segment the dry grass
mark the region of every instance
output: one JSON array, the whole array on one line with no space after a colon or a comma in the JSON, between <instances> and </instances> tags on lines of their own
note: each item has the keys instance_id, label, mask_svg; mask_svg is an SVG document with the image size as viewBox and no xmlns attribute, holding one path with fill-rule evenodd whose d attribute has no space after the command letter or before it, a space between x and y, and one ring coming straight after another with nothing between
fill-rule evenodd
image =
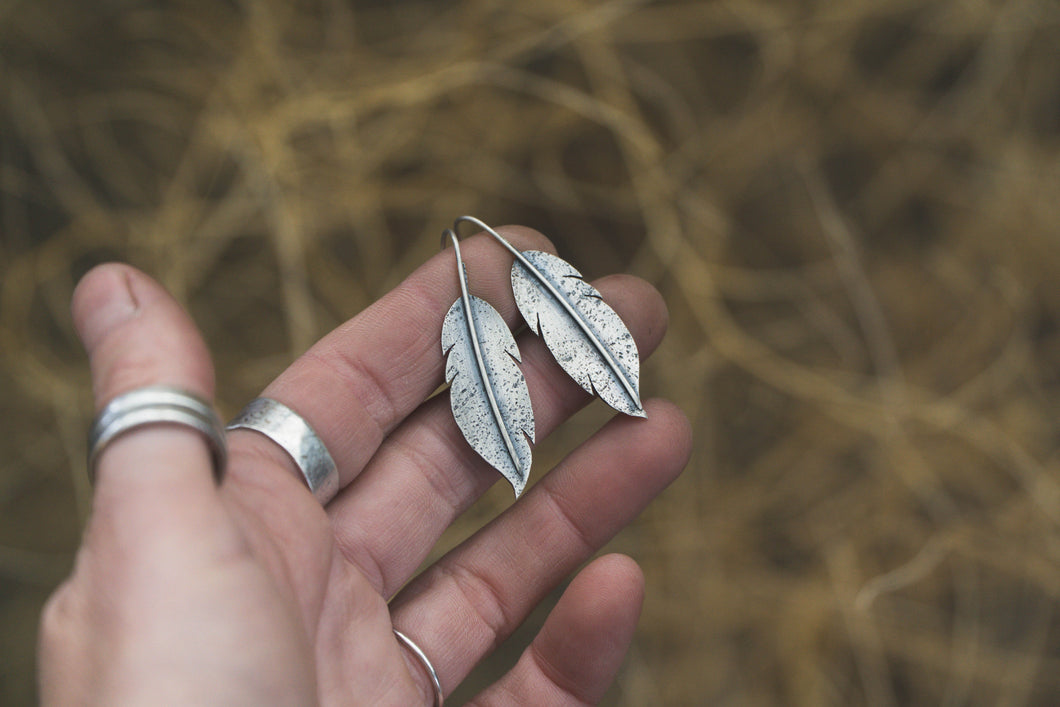
<instances>
[{"instance_id":1,"label":"dry grass","mask_svg":"<svg viewBox=\"0 0 1060 707\"><path fill-rule=\"evenodd\" d=\"M440 230L459 213L539 228L591 277L622 269L650 279L665 293L673 316L668 344L645 366L643 389L681 404L697 427L696 455L684 478L612 545L642 562L650 585L641 630L610 703L626 705L1051 705L1060 701L1060 409L1060 11L1051 0L608 2L461 2L2 0L0 6L0 407L6 427L0 450L0 702L33 703L33 637L39 604L68 569L89 496L82 463L89 406L87 371L71 331L66 305L77 276L101 259L123 258L155 274L189 306L216 354L222 410L231 413L319 335L365 306L437 250ZM541 469L605 418L595 407L539 449ZM491 493L442 542L452 544L508 502ZM477 680L504 669L505 652Z\"/></svg>"}]
</instances>

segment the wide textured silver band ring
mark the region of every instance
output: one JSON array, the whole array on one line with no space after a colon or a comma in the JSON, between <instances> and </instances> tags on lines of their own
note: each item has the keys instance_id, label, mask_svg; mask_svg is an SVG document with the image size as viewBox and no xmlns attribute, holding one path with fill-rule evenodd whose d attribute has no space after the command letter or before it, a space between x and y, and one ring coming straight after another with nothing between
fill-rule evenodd
<instances>
[{"instance_id":1,"label":"wide textured silver band ring","mask_svg":"<svg viewBox=\"0 0 1060 707\"><path fill-rule=\"evenodd\" d=\"M192 428L202 434L208 444L212 459L215 479L220 483L223 477L227 454L224 433L220 420L210 404L189 392L169 386L147 386L119 395L108 403L95 419L90 429L88 444L88 471L90 479L94 484L97 463L102 452L114 439L139 427L164 424L176 424Z\"/></svg>"},{"instance_id":2,"label":"wide textured silver band ring","mask_svg":"<svg viewBox=\"0 0 1060 707\"><path fill-rule=\"evenodd\" d=\"M405 635L396 629L393 630L395 635L404 646L412 652L422 665L430 678L434 692L434 703L435 707L443 707L444 701L444 694L442 690L438 676L434 668L420 647Z\"/></svg>"},{"instance_id":3,"label":"wide textured silver band ring","mask_svg":"<svg viewBox=\"0 0 1060 707\"><path fill-rule=\"evenodd\" d=\"M243 409L227 426L227 430L240 429L252 430L267 437L283 449L291 458L302 474L313 495L323 505L329 502L339 491L339 478L336 464L320 438L303 418L284 404L269 398L257 398L246 405Z\"/></svg>"}]
</instances>

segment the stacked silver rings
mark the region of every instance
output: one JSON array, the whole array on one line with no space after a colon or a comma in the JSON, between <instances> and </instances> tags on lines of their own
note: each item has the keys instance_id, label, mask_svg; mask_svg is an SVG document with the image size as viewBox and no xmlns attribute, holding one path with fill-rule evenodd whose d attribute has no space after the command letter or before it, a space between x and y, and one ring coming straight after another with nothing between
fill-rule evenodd
<instances>
[{"instance_id":1,"label":"stacked silver rings","mask_svg":"<svg viewBox=\"0 0 1060 707\"><path fill-rule=\"evenodd\" d=\"M197 396L177 388L159 385L139 388L118 396L109 402L95 419L89 433L88 450L88 468L90 480L95 481L95 470L101 453L114 439L131 430L147 425L176 424L192 428L202 434L208 444L212 458L214 475L219 484L223 477L227 454L223 428L217 415L209 404Z\"/></svg>"}]
</instances>

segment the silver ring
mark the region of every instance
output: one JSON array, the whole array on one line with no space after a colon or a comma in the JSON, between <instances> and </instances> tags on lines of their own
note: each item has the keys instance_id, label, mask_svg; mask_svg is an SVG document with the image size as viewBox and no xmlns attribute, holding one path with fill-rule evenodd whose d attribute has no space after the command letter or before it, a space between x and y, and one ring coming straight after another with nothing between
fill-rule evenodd
<instances>
[{"instance_id":1,"label":"silver ring","mask_svg":"<svg viewBox=\"0 0 1060 707\"><path fill-rule=\"evenodd\" d=\"M392 629L395 635L403 645L411 651L418 659L426 671L431 681L434 691L435 702L434 703L435 707L443 707L444 701L444 696L437 673L423 651L410 639L405 635L396 629Z\"/></svg>"},{"instance_id":2,"label":"silver ring","mask_svg":"<svg viewBox=\"0 0 1060 707\"><path fill-rule=\"evenodd\" d=\"M295 463L312 493L322 505L326 504L339 492L339 477L336 464L320 438L303 418L284 404L269 398L257 398L246 405L240 413L228 424L226 429L249 429L264 435L283 449Z\"/></svg>"},{"instance_id":3,"label":"silver ring","mask_svg":"<svg viewBox=\"0 0 1060 707\"><path fill-rule=\"evenodd\" d=\"M215 478L219 484L223 477L227 454L223 428L211 405L200 398L181 389L160 385L138 388L118 396L109 402L96 417L89 431L88 448L88 471L90 480L94 483L98 461L102 452L114 439L138 427L163 424L176 424L189 427L201 433L208 444L212 459Z\"/></svg>"}]
</instances>

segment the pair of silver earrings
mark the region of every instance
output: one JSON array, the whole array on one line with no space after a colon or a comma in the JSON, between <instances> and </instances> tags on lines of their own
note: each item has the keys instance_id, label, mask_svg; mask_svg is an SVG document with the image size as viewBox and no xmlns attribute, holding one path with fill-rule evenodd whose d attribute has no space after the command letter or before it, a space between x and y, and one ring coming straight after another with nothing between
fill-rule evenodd
<instances>
[{"instance_id":1,"label":"pair of silver earrings","mask_svg":"<svg viewBox=\"0 0 1060 707\"><path fill-rule=\"evenodd\" d=\"M639 395L639 354L632 336L619 316L573 266L556 256L541 251L519 251L487 224L471 216L460 216L442 236L454 245L461 295L450 308L444 320L441 337L442 355L447 355L446 374L454 417L468 444L512 484L517 499L527 485L532 459L530 444L535 438L535 422L526 380L517 363L522 363L517 343L499 312L484 300L469 294L466 269L462 260L456 230L462 222L473 224L491 235L514 256L511 279L516 305L530 329L541 337L563 370L588 392L597 395L617 411L633 416L646 417Z\"/></svg>"}]
</instances>

